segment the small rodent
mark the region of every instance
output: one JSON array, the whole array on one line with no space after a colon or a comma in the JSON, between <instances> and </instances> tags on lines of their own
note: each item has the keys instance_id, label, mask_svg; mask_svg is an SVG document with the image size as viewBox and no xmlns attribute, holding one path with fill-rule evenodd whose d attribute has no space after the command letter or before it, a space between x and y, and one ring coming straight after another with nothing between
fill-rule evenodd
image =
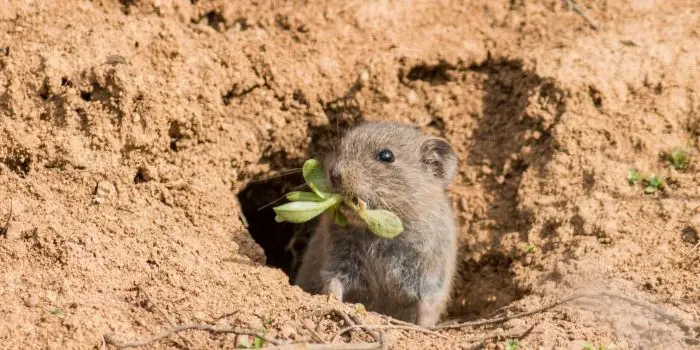
<instances>
[{"instance_id":1,"label":"small rodent","mask_svg":"<svg viewBox=\"0 0 700 350\"><path fill-rule=\"evenodd\" d=\"M307 292L318 294L331 294L343 302L362 303L370 310L425 327L435 326L443 311L449 296L455 269L457 249L457 227L446 190L457 170L457 158L451 146L444 139L424 135L416 128L407 125L384 122L370 122L351 129L342 139L338 147L324 161L327 185L347 197L365 201L370 209L378 208L393 211L401 220L405 230L393 239L383 239L371 233L356 212L342 205L340 210L346 216L348 223L345 227L337 226L329 215L324 214L314 231L302 259L295 283Z\"/></svg>"}]
</instances>

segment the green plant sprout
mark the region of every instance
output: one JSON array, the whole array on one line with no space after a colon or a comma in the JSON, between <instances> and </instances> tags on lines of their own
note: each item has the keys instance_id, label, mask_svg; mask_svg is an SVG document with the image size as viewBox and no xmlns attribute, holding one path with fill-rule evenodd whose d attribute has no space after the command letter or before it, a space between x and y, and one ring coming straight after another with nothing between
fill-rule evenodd
<instances>
[{"instance_id":1,"label":"green plant sprout","mask_svg":"<svg viewBox=\"0 0 700 350\"><path fill-rule=\"evenodd\" d=\"M691 162L691 157L690 152L680 147L678 147L671 150L667 155L668 159L676 170L683 170L688 168Z\"/></svg>"},{"instance_id":2,"label":"green plant sprout","mask_svg":"<svg viewBox=\"0 0 700 350\"><path fill-rule=\"evenodd\" d=\"M598 345L597 346L591 343L587 342L586 342L582 344L582 346L581 350L614 350L617 346L613 344L606 346L602 344Z\"/></svg>"},{"instance_id":3,"label":"green plant sprout","mask_svg":"<svg viewBox=\"0 0 700 350\"><path fill-rule=\"evenodd\" d=\"M663 179L655 175L651 175L653 176L649 176L646 180L646 186L644 192L648 194L651 194L663 189L665 187L665 183Z\"/></svg>"},{"instance_id":4,"label":"green plant sprout","mask_svg":"<svg viewBox=\"0 0 700 350\"><path fill-rule=\"evenodd\" d=\"M642 177L638 170L637 170L633 168L628 170L627 179L627 180L630 185L634 185L641 181Z\"/></svg>"},{"instance_id":5,"label":"green plant sprout","mask_svg":"<svg viewBox=\"0 0 700 350\"><path fill-rule=\"evenodd\" d=\"M508 339L510 340L506 340L504 346L505 350L516 350L520 349L520 344L519 340L515 339Z\"/></svg>"},{"instance_id":6,"label":"green plant sprout","mask_svg":"<svg viewBox=\"0 0 700 350\"><path fill-rule=\"evenodd\" d=\"M262 338L255 336L252 344L251 345L247 338L242 338L239 343L238 347L244 349L261 349L263 346L265 342Z\"/></svg>"},{"instance_id":7,"label":"green plant sprout","mask_svg":"<svg viewBox=\"0 0 700 350\"><path fill-rule=\"evenodd\" d=\"M366 223L370 231L381 238L394 238L404 230L401 220L390 211L382 209L368 209L365 201L359 200L357 204L340 194L334 192L326 185L324 172L319 162L314 159L309 159L303 164L302 173L305 181L312 192L297 191L289 193L286 197L290 202L273 208L276 214L275 221L280 222L303 223L316 217L324 212L328 212L333 217L336 224L344 227L348 221L339 209L340 205L344 204L358 213L359 217Z\"/></svg>"}]
</instances>

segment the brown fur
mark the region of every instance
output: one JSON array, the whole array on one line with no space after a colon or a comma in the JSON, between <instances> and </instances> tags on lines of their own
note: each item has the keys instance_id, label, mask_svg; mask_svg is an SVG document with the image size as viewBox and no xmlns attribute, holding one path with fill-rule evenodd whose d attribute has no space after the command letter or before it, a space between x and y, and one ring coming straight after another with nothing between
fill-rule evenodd
<instances>
[{"instance_id":1,"label":"brown fur","mask_svg":"<svg viewBox=\"0 0 700 350\"><path fill-rule=\"evenodd\" d=\"M351 209L343 208L350 224L345 227L336 226L330 217L322 217L305 252L295 283L308 292L333 294L342 301L363 303L368 309L423 326L435 325L443 311L449 295L455 269L456 251L456 226L446 189L455 174L457 167L455 154L447 142L441 139L423 135L415 128L398 124L376 122L364 124L353 129L342 139L338 149L325 160L325 172L336 171L341 179L335 189L350 198L356 197L367 202L369 208L380 208L390 210L400 217L404 226L404 233L392 239L382 239L371 233ZM380 162L375 156L383 149L390 149L396 157L393 163Z\"/></svg>"}]
</instances>

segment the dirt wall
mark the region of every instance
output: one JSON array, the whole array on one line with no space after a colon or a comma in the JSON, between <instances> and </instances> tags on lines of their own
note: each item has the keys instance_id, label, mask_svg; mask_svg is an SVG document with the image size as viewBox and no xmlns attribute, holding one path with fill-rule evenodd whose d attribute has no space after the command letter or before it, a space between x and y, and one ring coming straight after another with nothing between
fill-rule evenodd
<instances>
[{"instance_id":1,"label":"dirt wall","mask_svg":"<svg viewBox=\"0 0 700 350\"><path fill-rule=\"evenodd\" d=\"M461 169L450 191L460 222L460 264L447 319L469 320L529 310L574 293L606 292L620 297L585 298L534 315L491 326L442 331L448 340L417 332L393 331L394 348L502 348L507 337L474 341L486 335L520 333L534 326L520 341L522 349L581 349L584 342L630 348L691 348L700 344L700 248L700 179L697 158L684 169L673 169L666 154L678 146L696 156L700 150L700 5L694 1L579 1L577 5L597 27L562 1L369 1L243 2L194 0L8 1L0 7L0 222L9 222L0 241L0 339L6 348L102 348L106 332L124 340L145 339L175 324L201 322L265 330L271 336L292 341L314 341L313 329L327 341L343 324L324 312L333 307L356 313L355 309L288 285L295 254L304 244L288 244L297 227L274 224L270 209L258 210L300 180L283 172L300 166L307 157L323 153L346 128L366 120L393 120L414 123L427 132L447 138L457 150ZM191 331L151 345L155 348L233 348L243 340L228 335ZM630 169L664 178L666 187L651 194L626 180ZM384 323L376 314L361 315L365 323ZM348 341L372 340L356 332Z\"/></svg>"}]
</instances>

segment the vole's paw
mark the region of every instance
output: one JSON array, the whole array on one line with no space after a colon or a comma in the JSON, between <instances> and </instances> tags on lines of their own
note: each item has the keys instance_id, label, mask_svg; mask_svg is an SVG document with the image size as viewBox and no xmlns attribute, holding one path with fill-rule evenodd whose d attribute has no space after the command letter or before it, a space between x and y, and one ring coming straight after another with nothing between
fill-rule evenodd
<instances>
[{"instance_id":1,"label":"vole's paw","mask_svg":"<svg viewBox=\"0 0 700 350\"><path fill-rule=\"evenodd\" d=\"M332 279L328 281L325 287L325 293L334 297L338 300L338 301L343 302L343 297L344 289L341 281L337 278L332 278Z\"/></svg>"},{"instance_id":2,"label":"vole's paw","mask_svg":"<svg viewBox=\"0 0 700 350\"><path fill-rule=\"evenodd\" d=\"M415 323L420 327L429 328L434 326L437 322L440 316L435 305L427 300L418 300L416 303L416 319Z\"/></svg>"}]
</instances>

